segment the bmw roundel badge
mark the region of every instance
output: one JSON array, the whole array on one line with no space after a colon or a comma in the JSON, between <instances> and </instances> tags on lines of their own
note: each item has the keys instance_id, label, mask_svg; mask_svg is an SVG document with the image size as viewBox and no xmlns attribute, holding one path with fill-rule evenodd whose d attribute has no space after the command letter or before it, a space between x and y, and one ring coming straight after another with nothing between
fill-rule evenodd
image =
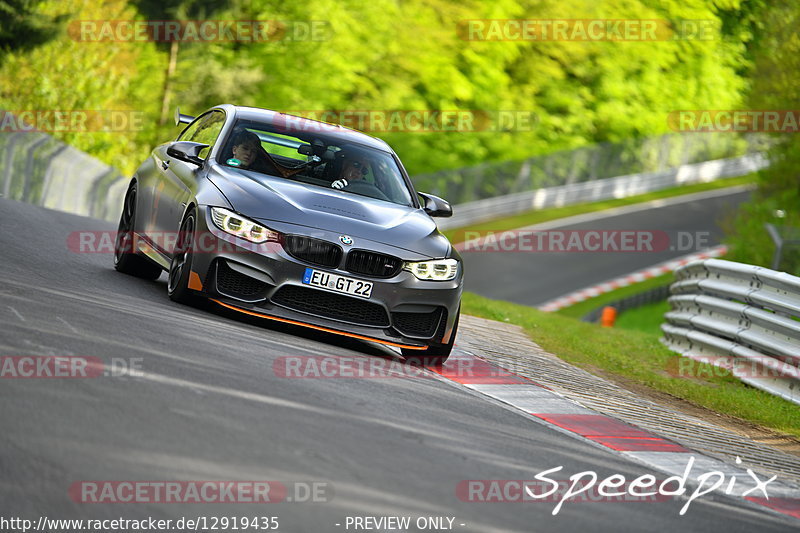
<instances>
[{"instance_id":1,"label":"bmw roundel badge","mask_svg":"<svg viewBox=\"0 0 800 533\"><path fill-rule=\"evenodd\" d=\"M354 241L353 240L350 236L344 235L340 235L339 239L344 245L348 246L352 245Z\"/></svg>"}]
</instances>

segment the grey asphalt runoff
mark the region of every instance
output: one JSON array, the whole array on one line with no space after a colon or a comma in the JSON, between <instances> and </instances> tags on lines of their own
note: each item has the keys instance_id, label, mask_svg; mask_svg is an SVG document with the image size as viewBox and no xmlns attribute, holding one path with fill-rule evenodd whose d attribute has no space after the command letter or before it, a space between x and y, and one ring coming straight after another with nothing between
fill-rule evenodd
<instances>
[{"instance_id":1,"label":"grey asphalt runoff","mask_svg":"<svg viewBox=\"0 0 800 533\"><path fill-rule=\"evenodd\" d=\"M644 245L641 251L570 251L462 252L465 266L465 289L486 297L532 306L536 306L578 290L719 244L723 234L723 229L742 202L748 199L750 192L742 191L730 195L720 190L717 195L674 204L678 199L667 200L666 205L610 216L601 213L591 220L577 223L547 225L550 230L603 230L608 232L631 230L659 232L654 234L669 237L669 245L658 251L648 251ZM653 248L657 249L661 238L655 237ZM600 241L587 241L593 246Z\"/></svg>"},{"instance_id":2,"label":"grey asphalt runoff","mask_svg":"<svg viewBox=\"0 0 800 533\"><path fill-rule=\"evenodd\" d=\"M181 306L166 298L165 276L153 283L114 272L110 253L76 253L66 244L72 231L113 230L116 225L0 199L0 356L51 355L97 357L106 363L136 359L142 375L85 379L0 379L0 517L83 519L277 516L282 532L354 531L345 527L347 516L455 516L454 530L469 532L514 531L789 531L797 522L727 497L703 497L693 503L685 516L678 516L685 499L643 503L567 502L555 517L551 513L556 503L484 503L460 501L455 490L460 480L528 480L541 471L563 465L562 478L591 469L602 478L619 473L630 479L653 472L612 452L566 435L521 413L435 376L367 379L286 379L272 366L280 357L330 356L404 364L394 350L303 329L241 318L214 310ZM68 495L69 487L82 480L107 481L235 480L295 482L327 482L327 501L262 504L75 503Z\"/></svg>"}]
</instances>

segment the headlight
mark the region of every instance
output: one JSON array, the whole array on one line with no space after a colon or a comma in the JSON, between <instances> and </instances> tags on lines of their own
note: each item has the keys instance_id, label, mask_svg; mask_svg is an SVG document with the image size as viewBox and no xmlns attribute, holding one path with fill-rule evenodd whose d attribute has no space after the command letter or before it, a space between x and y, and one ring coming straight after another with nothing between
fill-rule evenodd
<instances>
[{"instance_id":1,"label":"headlight","mask_svg":"<svg viewBox=\"0 0 800 533\"><path fill-rule=\"evenodd\" d=\"M458 261L455 259L444 259L440 260L436 260L417 262L409 262L405 263L403 268L415 275L418 279L423 280L446 281L454 279L458 271Z\"/></svg>"},{"instance_id":2,"label":"headlight","mask_svg":"<svg viewBox=\"0 0 800 533\"><path fill-rule=\"evenodd\" d=\"M254 243L262 243L268 241L278 241L279 236L278 232L265 227L224 208L216 207L211 207L211 213L213 222L218 228L227 233Z\"/></svg>"}]
</instances>

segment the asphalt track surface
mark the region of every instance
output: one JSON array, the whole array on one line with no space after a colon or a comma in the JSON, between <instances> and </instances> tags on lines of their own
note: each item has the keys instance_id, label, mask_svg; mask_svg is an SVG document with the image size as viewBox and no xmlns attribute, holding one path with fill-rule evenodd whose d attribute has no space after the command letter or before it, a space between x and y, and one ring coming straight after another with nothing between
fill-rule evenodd
<instances>
[{"instance_id":1,"label":"asphalt track surface","mask_svg":"<svg viewBox=\"0 0 800 533\"><path fill-rule=\"evenodd\" d=\"M286 379L275 374L273 364L280 356L330 356L392 361L402 369L403 359L390 349L297 328L243 319L211 309L198 309L173 303L167 298L165 276L152 283L114 272L110 254L83 254L70 251L65 243L71 231L116 229L112 224L0 199L0 355L89 356L103 360L139 358L140 376L85 379L0 379L0 517L39 518L129 519L231 516L278 516L281 532L345 532L346 516L455 516L454 530L474 532L511 531L790 531L797 522L725 497L708 496L694 501L685 517L678 514L686 499L652 503L567 502L556 517L551 514L556 503L476 503L460 501L455 488L461 480L530 479L541 471L563 465L563 478L590 469L602 477L620 473L630 479L650 472L646 467L537 423L505 406L431 374L429 378L339 379ZM328 502L256 504L78 504L67 495L70 485L81 480L243 480L328 483Z\"/></svg>"},{"instance_id":2,"label":"asphalt track surface","mask_svg":"<svg viewBox=\"0 0 800 533\"><path fill-rule=\"evenodd\" d=\"M547 224L548 231L570 230L620 231L627 230L652 231L669 238L669 245L659 250L660 238L654 237L652 248L659 251L648 251L646 246L641 246L642 251L527 252L523 251L507 252L497 251L475 252L462 252L465 266L465 289L489 298L536 306L569 293L719 244L723 233L721 226L740 204L748 199L750 193L746 191L730 194L725 191L711 191L713 196L686 202L675 199L658 202L649 208L611 216L601 213L589 215L584 222L565 224Z\"/></svg>"}]
</instances>

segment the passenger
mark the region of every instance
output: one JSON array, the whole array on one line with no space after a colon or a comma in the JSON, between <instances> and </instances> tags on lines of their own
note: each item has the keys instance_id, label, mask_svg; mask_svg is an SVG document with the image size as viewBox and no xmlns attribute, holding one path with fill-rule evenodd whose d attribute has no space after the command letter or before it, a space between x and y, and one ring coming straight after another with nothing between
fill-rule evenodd
<instances>
[{"instance_id":1,"label":"passenger","mask_svg":"<svg viewBox=\"0 0 800 533\"><path fill-rule=\"evenodd\" d=\"M351 182L364 179L370 170L369 163L362 157L355 156L345 159L340 178L331 183L331 187L338 189L343 189Z\"/></svg>"}]
</instances>

